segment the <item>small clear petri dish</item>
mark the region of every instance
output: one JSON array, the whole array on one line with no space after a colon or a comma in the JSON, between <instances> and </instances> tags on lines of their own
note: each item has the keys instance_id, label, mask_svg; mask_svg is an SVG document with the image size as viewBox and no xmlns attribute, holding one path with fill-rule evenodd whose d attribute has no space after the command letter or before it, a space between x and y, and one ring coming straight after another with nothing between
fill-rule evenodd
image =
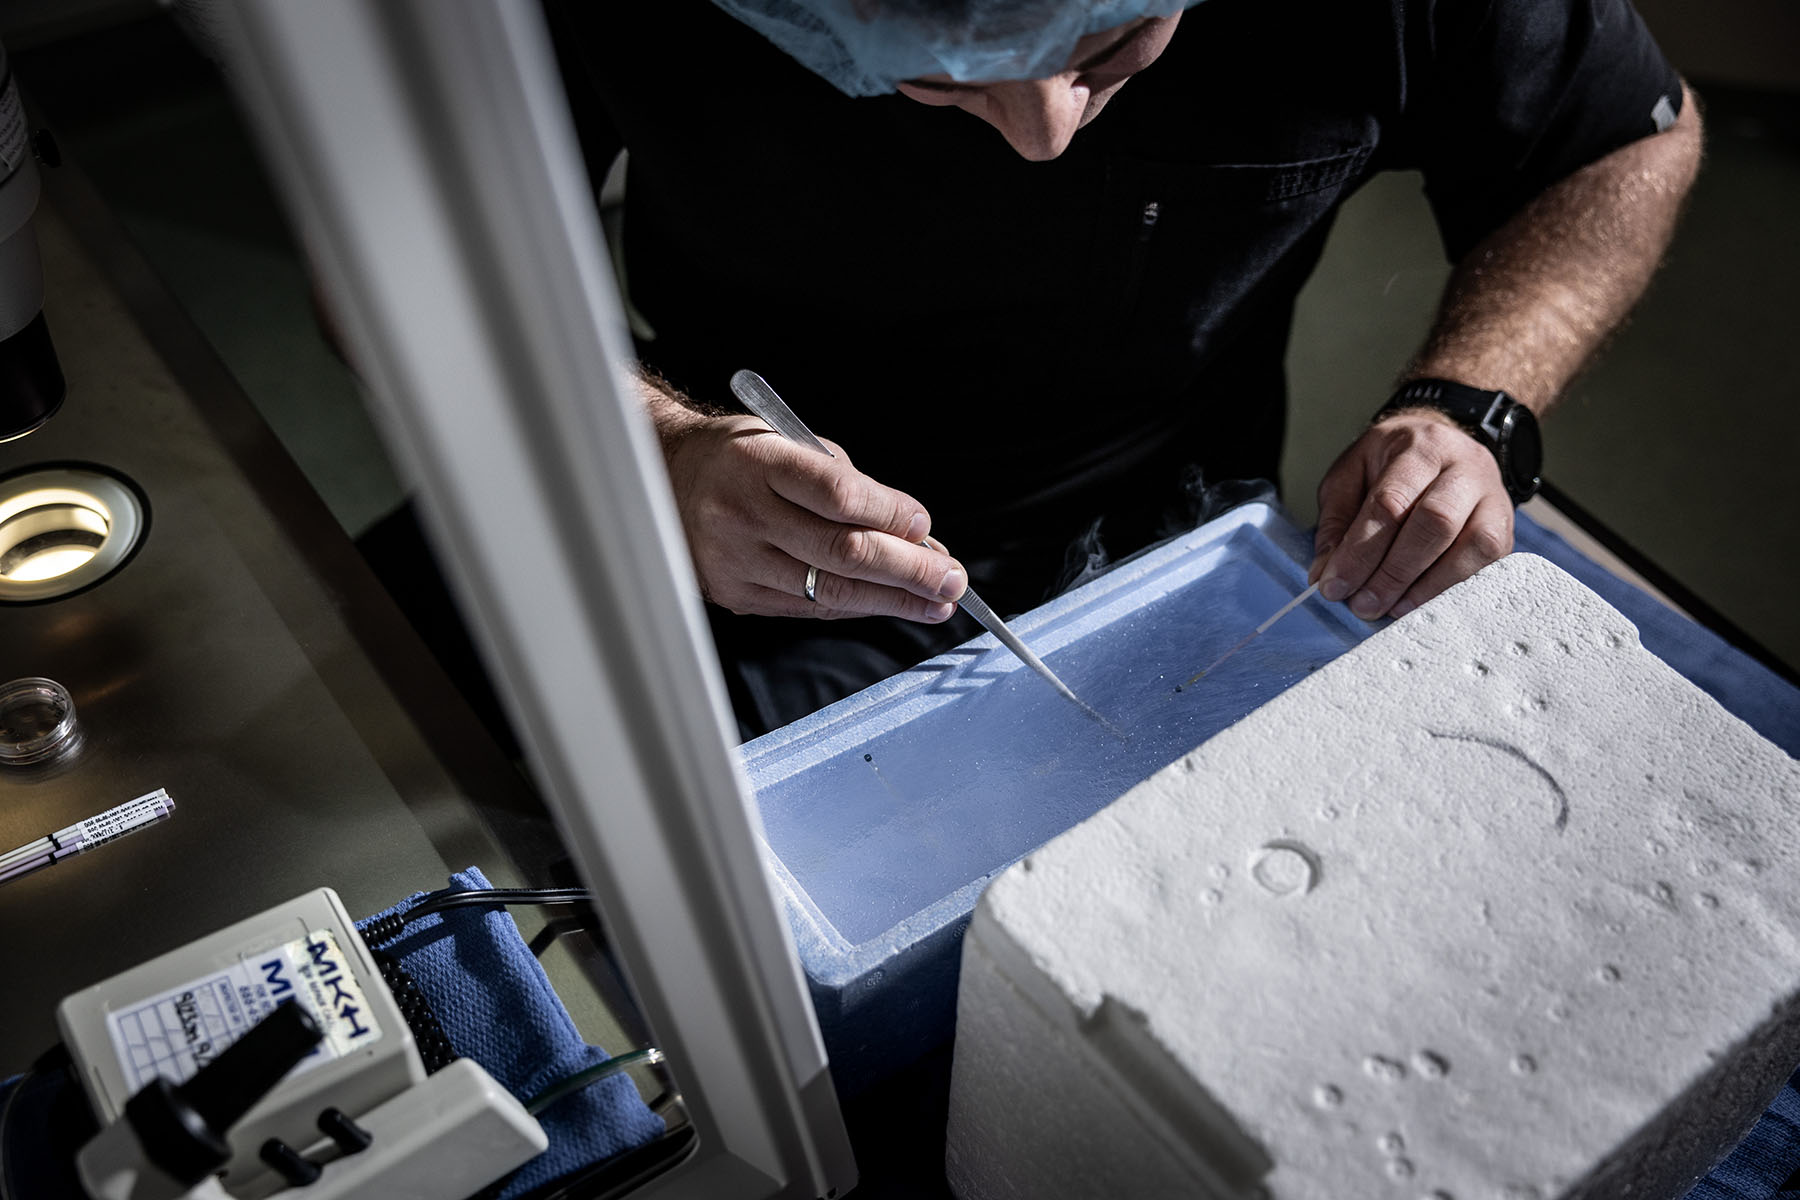
<instances>
[{"instance_id":1,"label":"small clear petri dish","mask_svg":"<svg viewBox=\"0 0 1800 1200\"><path fill-rule=\"evenodd\" d=\"M27 677L0 685L0 765L24 765L42 763L69 753L78 743L77 719L73 699L62 685L47 678Z\"/></svg>"}]
</instances>

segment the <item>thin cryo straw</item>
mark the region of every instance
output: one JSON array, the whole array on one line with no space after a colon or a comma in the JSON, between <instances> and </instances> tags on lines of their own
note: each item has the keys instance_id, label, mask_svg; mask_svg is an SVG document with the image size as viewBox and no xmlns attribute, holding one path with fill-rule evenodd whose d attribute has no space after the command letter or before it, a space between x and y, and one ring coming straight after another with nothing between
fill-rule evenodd
<instances>
[{"instance_id":1,"label":"thin cryo straw","mask_svg":"<svg viewBox=\"0 0 1800 1200\"><path fill-rule=\"evenodd\" d=\"M0 883L100 846L165 818L172 813L175 803L165 790L159 789L27 843L0 856Z\"/></svg>"},{"instance_id":2,"label":"thin cryo straw","mask_svg":"<svg viewBox=\"0 0 1800 1200\"><path fill-rule=\"evenodd\" d=\"M18 863L54 851L56 844L51 837L45 836L17 848L0 857L0 872Z\"/></svg>"},{"instance_id":3,"label":"thin cryo straw","mask_svg":"<svg viewBox=\"0 0 1800 1200\"><path fill-rule=\"evenodd\" d=\"M1320 584L1314 583L1287 603L1219 657L1188 680L1186 686L1190 686L1215 669L1277 622L1318 592Z\"/></svg>"},{"instance_id":4,"label":"thin cryo straw","mask_svg":"<svg viewBox=\"0 0 1800 1200\"><path fill-rule=\"evenodd\" d=\"M0 870L49 854L53 860L80 853L168 816L175 804L163 788L158 790L46 835L0 855Z\"/></svg>"},{"instance_id":5,"label":"thin cryo straw","mask_svg":"<svg viewBox=\"0 0 1800 1200\"><path fill-rule=\"evenodd\" d=\"M0 870L0 882L4 882L13 878L30 872L41 867L52 865L56 860L51 852L44 852L38 856L16 864L10 864Z\"/></svg>"}]
</instances>

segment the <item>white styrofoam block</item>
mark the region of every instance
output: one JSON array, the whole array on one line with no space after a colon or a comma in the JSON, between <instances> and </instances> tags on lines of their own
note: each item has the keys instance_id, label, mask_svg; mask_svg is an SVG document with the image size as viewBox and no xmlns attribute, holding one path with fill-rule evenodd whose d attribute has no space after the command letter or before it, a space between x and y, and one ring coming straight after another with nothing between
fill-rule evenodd
<instances>
[{"instance_id":1,"label":"white styrofoam block","mask_svg":"<svg viewBox=\"0 0 1800 1200\"><path fill-rule=\"evenodd\" d=\"M1525 1200L1676 1196L1739 1137L1800 1056L1800 767L1638 645L1635 628L1591 592L1545 560L1513 554L1377 635L1001 875L986 892L965 941L946 1166L959 1197L1266 1196L1283 1200Z\"/></svg>"}]
</instances>

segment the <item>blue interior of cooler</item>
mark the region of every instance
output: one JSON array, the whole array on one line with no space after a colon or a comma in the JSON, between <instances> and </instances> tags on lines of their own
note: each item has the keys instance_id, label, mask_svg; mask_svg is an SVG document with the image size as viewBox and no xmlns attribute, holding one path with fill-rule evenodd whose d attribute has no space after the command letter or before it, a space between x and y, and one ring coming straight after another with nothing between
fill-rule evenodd
<instances>
[{"instance_id":1,"label":"blue interior of cooler","mask_svg":"<svg viewBox=\"0 0 1800 1200\"><path fill-rule=\"evenodd\" d=\"M929 1049L951 1034L959 934L986 879L1078 822L1332 659L1373 631L1341 606L1310 600L1201 681L1188 680L1305 588L1311 537L1274 505L1259 503L1238 508L1009 623L1060 677L1125 736L1086 716L987 635L745 746L744 759L759 801L767 842L840 1086L856 1087Z\"/></svg>"}]
</instances>

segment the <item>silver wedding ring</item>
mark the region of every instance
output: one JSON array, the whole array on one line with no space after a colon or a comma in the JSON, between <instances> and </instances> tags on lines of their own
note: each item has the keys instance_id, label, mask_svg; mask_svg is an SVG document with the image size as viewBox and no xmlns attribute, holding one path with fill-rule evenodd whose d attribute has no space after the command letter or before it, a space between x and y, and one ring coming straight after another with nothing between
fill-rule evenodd
<instances>
[{"instance_id":1,"label":"silver wedding ring","mask_svg":"<svg viewBox=\"0 0 1800 1200\"><path fill-rule=\"evenodd\" d=\"M805 580L804 595L808 601L817 603L816 587L819 571L816 566L809 566Z\"/></svg>"}]
</instances>

